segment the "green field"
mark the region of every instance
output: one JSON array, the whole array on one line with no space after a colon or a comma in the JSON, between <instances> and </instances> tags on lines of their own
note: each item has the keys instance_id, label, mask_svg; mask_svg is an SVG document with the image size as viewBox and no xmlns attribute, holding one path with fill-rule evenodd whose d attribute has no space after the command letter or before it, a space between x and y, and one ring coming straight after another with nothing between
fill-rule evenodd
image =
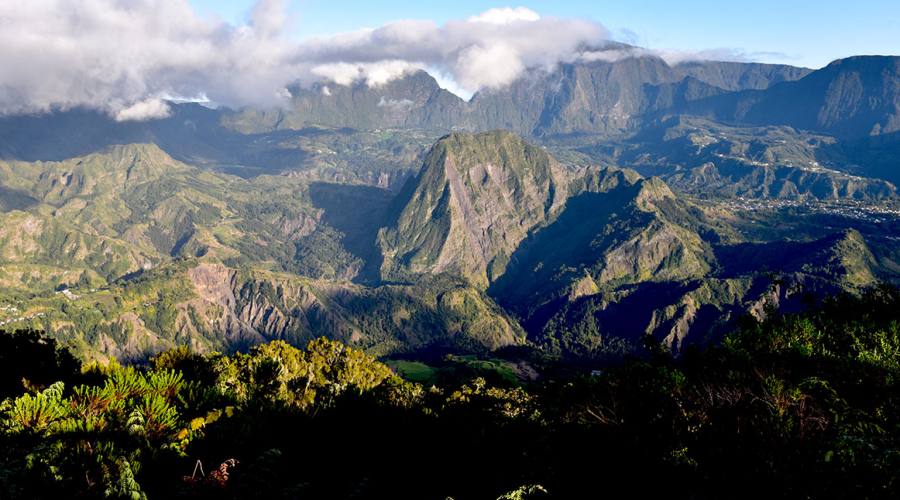
<instances>
[{"instance_id":1,"label":"green field","mask_svg":"<svg viewBox=\"0 0 900 500\"><path fill-rule=\"evenodd\" d=\"M420 383L428 383L434 381L437 373L436 369L424 363L416 361L396 360L390 360L385 362L390 368L409 381Z\"/></svg>"},{"instance_id":2,"label":"green field","mask_svg":"<svg viewBox=\"0 0 900 500\"><path fill-rule=\"evenodd\" d=\"M504 384L517 385L521 382L511 363L504 360L493 358L481 358L475 355L447 355L441 361L430 364L421 361L401 360L385 360L384 362L398 374L408 381L425 384L435 384L448 379L468 380L478 377L482 377L494 382Z\"/></svg>"}]
</instances>

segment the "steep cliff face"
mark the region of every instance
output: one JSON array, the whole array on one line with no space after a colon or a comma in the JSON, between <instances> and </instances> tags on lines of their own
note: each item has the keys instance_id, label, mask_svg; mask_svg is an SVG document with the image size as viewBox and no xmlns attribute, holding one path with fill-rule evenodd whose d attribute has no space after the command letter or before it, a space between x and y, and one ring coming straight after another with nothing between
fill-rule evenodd
<instances>
[{"instance_id":1,"label":"steep cliff face","mask_svg":"<svg viewBox=\"0 0 900 500\"><path fill-rule=\"evenodd\" d=\"M708 341L745 313L763 314L767 305L784 308L799 307L804 292L829 293L874 284L878 260L859 233L851 230L814 241L724 244L721 239L742 241L734 228L673 193L660 178L645 179L630 170L567 167L558 175L542 149L535 151L507 134L486 134L455 134L441 141L430 154L421 174L411 183L398 209L397 222L380 233L380 244L385 256L382 271L384 279L415 281L432 275L449 275L487 289L487 293L521 321L532 341L556 352L595 355L633 348L642 336L652 335L677 350L687 343Z\"/></svg>"},{"instance_id":2,"label":"steep cliff face","mask_svg":"<svg viewBox=\"0 0 900 500\"><path fill-rule=\"evenodd\" d=\"M534 70L505 89L485 91L475 95L469 104L465 127L477 130L501 127L523 134L537 136L578 133L604 134L613 135L632 129L639 124L642 114L668 108L678 103L725 92L694 78L687 78L658 57L643 57L629 57L614 61L599 61L562 65L553 71Z\"/></svg>"},{"instance_id":3,"label":"steep cliff face","mask_svg":"<svg viewBox=\"0 0 900 500\"><path fill-rule=\"evenodd\" d=\"M634 129L645 114L668 109L700 99L735 91L765 89L777 83L798 80L810 71L789 66L711 61L669 65L661 58L622 46L595 53L581 62L562 64L554 68L534 68L507 87L480 91L468 102L441 88L435 79L423 71L412 72L382 85L319 83L306 88L293 88L290 106L286 109L262 111L246 110L223 115L224 126L245 133L261 133L314 126L348 127L362 129L391 128L412 128L481 131L504 129L528 136L582 133L615 135Z\"/></svg>"},{"instance_id":4,"label":"steep cliff face","mask_svg":"<svg viewBox=\"0 0 900 500\"><path fill-rule=\"evenodd\" d=\"M813 71L809 69L777 64L751 63L718 61L692 61L675 65L674 69L679 73L685 76L689 76L713 86L730 91L755 90L762 90L779 83L799 80Z\"/></svg>"},{"instance_id":5,"label":"steep cliff face","mask_svg":"<svg viewBox=\"0 0 900 500\"><path fill-rule=\"evenodd\" d=\"M551 71L540 69L532 71L506 88L479 92L467 105L462 126L471 130L502 128L530 136L542 136L578 133L616 135L639 128L645 115L684 106L691 102L735 91L767 88L778 83L796 80L808 74L809 70L778 65L713 62L688 63L671 66L659 57L642 55L630 57L619 57L562 65Z\"/></svg>"},{"instance_id":6,"label":"steep cliff face","mask_svg":"<svg viewBox=\"0 0 900 500\"><path fill-rule=\"evenodd\" d=\"M796 81L777 84L765 90L740 92L697 102L687 108L689 112L697 112L731 122L750 124L787 125L801 129L828 133L847 138L856 138L900 131L900 57L861 56L839 60Z\"/></svg>"},{"instance_id":7,"label":"steep cliff face","mask_svg":"<svg viewBox=\"0 0 900 500\"><path fill-rule=\"evenodd\" d=\"M567 175L564 168L544 151L507 132L493 132L481 134L452 134L439 141L428 155L423 169L400 202L400 209L395 223L378 234L383 256L382 275L385 280L404 280L416 275L446 273L463 277L482 287L502 273L511 254L532 228L545 221L561 207L567 195Z\"/></svg>"},{"instance_id":8,"label":"steep cliff face","mask_svg":"<svg viewBox=\"0 0 900 500\"><path fill-rule=\"evenodd\" d=\"M203 338L202 332L221 332L230 350L275 339L282 339L300 345L318 336L326 335L347 342L360 342L363 334L338 314L333 313L316 295L314 286L310 280L280 278L276 275L242 272L217 264L206 263L190 269L188 273L196 293L196 298L183 304L181 309L187 313L180 317L180 330L186 339ZM320 283L327 290L330 286Z\"/></svg>"},{"instance_id":9,"label":"steep cliff face","mask_svg":"<svg viewBox=\"0 0 900 500\"><path fill-rule=\"evenodd\" d=\"M264 133L278 130L297 129L314 126L350 127L361 129L404 128L434 128L447 130L461 123L465 108L465 101L440 87L435 79L424 71L414 71L402 77L380 85L371 85L364 82L358 82L347 85L332 83L320 83L307 87L292 87L290 105L284 109L266 110L254 110L250 109L223 115L223 125L243 133Z\"/></svg>"},{"instance_id":10,"label":"steep cliff face","mask_svg":"<svg viewBox=\"0 0 900 500\"><path fill-rule=\"evenodd\" d=\"M709 245L695 232L700 224L681 200L659 179L643 179L628 170L588 168L564 168L542 151L507 133L453 134L437 144L400 205L396 223L379 233L384 259L381 272L385 280L416 280L429 275L451 275L488 290L490 295L529 324L533 318L543 317L566 303L631 285L698 279L709 273L714 259Z\"/></svg>"},{"instance_id":11,"label":"steep cliff face","mask_svg":"<svg viewBox=\"0 0 900 500\"><path fill-rule=\"evenodd\" d=\"M123 281L102 289L77 288L17 304L15 324L44 330L86 360L144 360L162 350L185 344L199 352L230 352L280 338L299 347L318 337L333 338L380 356L431 348L483 352L525 343L525 331L483 292L454 279L424 278L414 285L369 287L304 278L290 274L259 270L230 268L214 260L187 260L166 264L129 281ZM3 313L0 326L10 323Z\"/></svg>"},{"instance_id":12,"label":"steep cliff face","mask_svg":"<svg viewBox=\"0 0 900 500\"><path fill-rule=\"evenodd\" d=\"M379 238L384 257L381 274L385 280L412 279L417 276L444 273L460 277L482 288L495 283L491 291L505 303L534 300L533 293L557 295L577 283L585 290L584 276L598 286L658 279L691 278L707 271L702 240L690 229L675 224L670 217L686 210L664 183L656 179L644 180L632 172L607 169L566 169L541 150L508 133L481 134L454 134L440 141L430 153L422 171L403 198L395 224L381 231Z\"/></svg>"}]
</instances>

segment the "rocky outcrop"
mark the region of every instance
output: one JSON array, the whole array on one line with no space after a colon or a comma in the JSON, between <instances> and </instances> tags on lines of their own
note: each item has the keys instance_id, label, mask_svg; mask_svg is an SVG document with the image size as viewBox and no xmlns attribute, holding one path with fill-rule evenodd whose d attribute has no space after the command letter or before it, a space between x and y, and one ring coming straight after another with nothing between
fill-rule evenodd
<instances>
[{"instance_id":1,"label":"rocky outcrop","mask_svg":"<svg viewBox=\"0 0 900 500\"><path fill-rule=\"evenodd\" d=\"M179 305L179 336L202 349L233 349L275 339L286 340L299 346L322 335L377 352L393 352L419 348L434 344L454 344L469 348L490 350L523 342L523 331L480 291L453 283L428 280L414 286L387 286L373 289L354 285L310 280L276 273L238 271L217 263L203 263L186 271L197 296Z\"/></svg>"},{"instance_id":2,"label":"rocky outcrop","mask_svg":"<svg viewBox=\"0 0 900 500\"><path fill-rule=\"evenodd\" d=\"M506 262L531 229L552 217L567 197L567 176L564 168L545 151L508 132L493 132L482 134L451 134L437 143L428 155L423 169L401 201L399 213L394 223L378 235L383 255L382 278L390 281L408 279L416 275L447 273L463 277L482 287L503 273Z\"/></svg>"}]
</instances>

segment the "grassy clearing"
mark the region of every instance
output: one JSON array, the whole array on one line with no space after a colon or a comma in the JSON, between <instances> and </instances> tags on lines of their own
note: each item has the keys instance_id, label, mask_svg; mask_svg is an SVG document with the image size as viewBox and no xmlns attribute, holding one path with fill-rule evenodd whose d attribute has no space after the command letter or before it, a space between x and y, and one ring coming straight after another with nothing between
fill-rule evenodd
<instances>
[{"instance_id":1,"label":"grassy clearing","mask_svg":"<svg viewBox=\"0 0 900 500\"><path fill-rule=\"evenodd\" d=\"M468 380L478 377L483 377L494 383L505 385L519 385L521 382L513 365L507 361L494 358L481 358L475 355L447 355L441 361L431 365L420 361L402 360L388 360L382 361L407 381L425 384L436 384L448 380Z\"/></svg>"},{"instance_id":2,"label":"grassy clearing","mask_svg":"<svg viewBox=\"0 0 900 500\"><path fill-rule=\"evenodd\" d=\"M519 379L511 364L506 361L492 358L488 359L481 359L474 355L467 355L463 356L448 356L448 360L457 365L483 376L492 374L496 377L512 384L519 384Z\"/></svg>"},{"instance_id":3,"label":"grassy clearing","mask_svg":"<svg viewBox=\"0 0 900 500\"><path fill-rule=\"evenodd\" d=\"M410 381L420 383L426 383L434 381L437 373L436 369L424 363L416 361L394 360L390 360L385 363L404 378Z\"/></svg>"}]
</instances>

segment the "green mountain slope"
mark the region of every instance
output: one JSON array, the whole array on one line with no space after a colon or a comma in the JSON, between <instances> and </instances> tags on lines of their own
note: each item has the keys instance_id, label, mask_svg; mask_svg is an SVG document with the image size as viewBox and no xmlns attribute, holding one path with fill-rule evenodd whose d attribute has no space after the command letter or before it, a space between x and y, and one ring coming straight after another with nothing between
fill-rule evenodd
<instances>
[{"instance_id":1,"label":"green mountain slope","mask_svg":"<svg viewBox=\"0 0 900 500\"><path fill-rule=\"evenodd\" d=\"M811 299L845 291L857 291L876 285L879 281L873 270L878 267L871 250L858 232L851 231L805 243L744 244L716 249L718 269L693 279L665 280L626 285L612 289L598 289L595 293L561 299L549 304L525 317L525 325L531 333L532 340L553 353L616 357L639 346L642 338L649 336L678 352L688 345L718 342L722 333L734 327L739 319L747 314L763 320L771 309L790 312L806 309Z\"/></svg>"},{"instance_id":2,"label":"green mountain slope","mask_svg":"<svg viewBox=\"0 0 900 500\"><path fill-rule=\"evenodd\" d=\"M887 181L874 178L875 170L869 167L854 166L833 152L839 143L830 136L801 132L786 126L746 127L728 126L702 119L681 116L667 118L647 126L639 133L623 141L598 141L593 145L582 144L579 149L597 160L633 168L644 175L658 175L677 191L701 196L725 198L734 197L804 200L853 200L877 203L898 200L896 186Z\"/></svg>"},{"instance_id":3,"label":"green mountain slope","mask_svg":"<svg viewBox=\"0 0 900 500\"><path fill-rule=\"evenodd\" d=\"M623 285L650 282L688 280L706 275L710 268L711 252L709 246L690 228L679 224L690 216L665 184L658 179L642 180L629 184L618 184L605 191L587 191L569 199L560 215L535 232L513 255L507 273L492 286L491 293L515 310L532 311L562 297L572 300Z\"/></svg>"},{"instance_id":4,"label":"green mountain slope","mask_svg":"<svg viewBox=\"0 0 900 500\"><path fill-rule=\"evenodd\" d=\"M890 211L858 218L856 212L808 212L804 204L782 210L714 200L693 200L676 194L660 178L643 178L634 171L574 164L583 156L567 155L565 163L510 132L453 133L435 143L418 172L398 194L376 187L315 182L298 175L239 177L207 171L176 161L154 145L115 146L98 153L57 162L0 161L0 186L7 195L0 216L0 325L32 325L53 333L85 356L141 358L162 348L187 344L201 350L234 350L275 338L299 343L324 334L380 354L422 349L492 350L529 341L555 353L595 356L625 352L650 335L676 348L713 339L742 313L762 314L768 305L798 307L804 294L860 289L882 279L897 280L900 268Z\"/></svg>"},{"instance_id":5,"label":"green mountain slope","mask_svg":"<svg viewBox=\"0 0 900 500\"><path fill-rule=\"evenodd\" d=\"M482 351L523 343L525 332L483 293L452 280L431 279L407 286L366 287L345 283L310 279L291 274L257 270L229 268L213 260L186 259L169 263L129 280L124 280L96 289L78 285L61 293L49 292L23 301L0 296L4 308L0 314L0 323L9 328L33 327L46 331L86 359L144 359L162 350L185 344L200 352L230 352L278 338L299 346L321 336L337 339L381 356L427 348L460 349Z\"/></svg>"},{"instance_id":6,"label":"green mountain slope","mask_svg":"<svg viewBox=\"0 0 900 500\"><path fill-rule=\"evenodd\" d=\"M322 220L323 210L313 201L308 183L301 178L261 176L249 180L209 172L175 161L155 146L149 145L115 146L103 152L60 162L0 162L0 184L29 201L0 214L0 267L6 288L31 290L52 289L61 283L73 283L69 275L87 273L88 278L107 281L164 263L174 257L208 255L231 263L283 270L303 269L310 276L351 279L362 269L364 257L348 252L341 243L345 235ZM49 269L34 274L19 270L22 265L45 266Z\"/></svg>"},{"instance_id":7,"label":"green mountain slope","mask_svg":"<svg viewBox=\"0 0 900 500\"><path fill-rule=\"evenodd\" d=\"M422 171L399 200L400 210L395 222L380 233L379 240L383 255L382 278L388 280L402 280L423 274L448 273L463 277L482 287L502 273L509 257L531 228L550 217L561 205L567 194L567 175L564 167L542 150L507 132L494 132L482 134L451 134L438 142L427 157Z\"/></svg>"},{"instance_id":8,"label":"green mountain slope","mask_svg":"<svg viewBox=\"0 0 900 500\"><path fill-rule=\"evenodd\" d=\"M508 134L454 134L436 144L419 175L400 198L397 222L380 232L384 279L410 281L433 275L451 275L487 289L491 296L521 320L531 340L555 352L595 355L631 349L649 334L679 349L684 342L706 342L744 313L761 314L767 305L798 308L804 293L833 293L839 290L858 290L891 275L891 257L871 250L865 237L856 230L838 232L824 227L808 234L753 229L756 224L731 211L704 207L675 195L660 178L642 179L633 172L611 169L561 167L562 176L552 176L552 157ZM554 187L547 179L566 178L565 191ZM770 210L773 225L783 214Z\"/></svg>"}]
</instances>

